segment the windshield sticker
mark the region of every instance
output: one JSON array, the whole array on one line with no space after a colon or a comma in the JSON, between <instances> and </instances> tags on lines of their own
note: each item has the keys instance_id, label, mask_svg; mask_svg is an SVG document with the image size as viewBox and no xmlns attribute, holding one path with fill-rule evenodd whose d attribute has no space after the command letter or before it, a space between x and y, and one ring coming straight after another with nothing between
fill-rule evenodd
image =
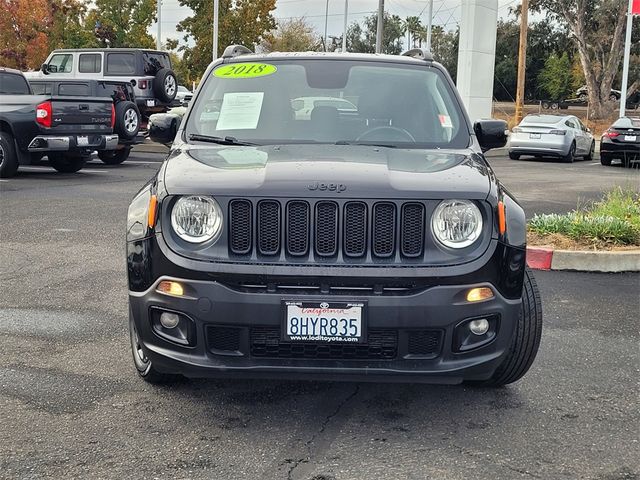
<instances>
[{"instance_id":1,"label":"windshield sticker","mask_svg":"<svg viewBox=\"0 0 640 480\"><path fill-rule=\"evenodd\" d=\"M252 78L270 75L276 72L277 70L276 66L270 64L256 63L240 63L236 64L224 65L214 70L213 75L220 78Z\"/></svg>"},{"instance_id":2,"label":"windshield sticker","mask_svg":"<svg viewBox=\"0 0 640 480\"><path fill-rule=\"evenodd\" d=\"M451 123L451 118L447 115L440 114L439 117L440 122L442 127L447 128L453 128L452 121Z\"/></svg>"},{"instance_id":3,"label":"windshield sticker","mask_svg":"<svg viewBox=\"0 0 640 480\"><path fill-rule=\"evenodd\" d=\"M231 130L254 129L257 127L263 103L264 92L238 92L234 93L226 93L224 96L216 129L219 130Z\"/></svg>"}]
</instances>

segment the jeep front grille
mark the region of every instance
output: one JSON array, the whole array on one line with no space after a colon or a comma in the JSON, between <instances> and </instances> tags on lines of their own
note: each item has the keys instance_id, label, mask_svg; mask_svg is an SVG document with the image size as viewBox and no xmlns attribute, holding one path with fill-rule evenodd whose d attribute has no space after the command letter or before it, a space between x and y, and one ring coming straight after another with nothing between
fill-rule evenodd
<instances>
[{"instance_id":1,"label":"jeep front grille","mask_svg":"<svg viewBox=\"0 0 640 480\"><path fill-rule=\"evenodd\" d=\"M282 254L296 258L305 258L311 256L331 261L340 257L357 261L366 257L381 260L393 259L397 254L405 258L418 258L425 254L425 224L426 212L425 205L420 202L383 202L312 200L297 199L288 201L269 199L255 201L236 199L229 203L229 252L235 256L259 256L273 258Z\"/></svg>"}]
</instances>

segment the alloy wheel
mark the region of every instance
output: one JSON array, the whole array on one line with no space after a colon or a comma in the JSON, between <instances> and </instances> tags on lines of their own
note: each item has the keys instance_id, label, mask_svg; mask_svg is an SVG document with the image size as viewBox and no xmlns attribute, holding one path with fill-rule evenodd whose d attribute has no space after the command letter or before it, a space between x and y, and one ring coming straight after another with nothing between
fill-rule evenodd
<instances>
[{"instance_id":1,"label":"alloy wheel","mask_svg":"<svg viewBox=\"0 0 640 480\"><path fill-rule=\"evenodd\" d=\"M133 132L137 129L138 125L138 118L137 114L133 108L129 108L131 109L126 110L124 117L124 124L125 128L129 133Z\"/></svg>"},{"instance_id":2,"label":"alloy wheel","mask_svg":"<svg viewBox=\"0 0 640 480\"><path fill-rule=\"evenodd\" d=\"M168 96L173 96L174 93L176 89L176 83L174 78L172 75L168 75L165 79L164 85L165 87L165 92L166 92Z\"/></svg>"}]
</instances>

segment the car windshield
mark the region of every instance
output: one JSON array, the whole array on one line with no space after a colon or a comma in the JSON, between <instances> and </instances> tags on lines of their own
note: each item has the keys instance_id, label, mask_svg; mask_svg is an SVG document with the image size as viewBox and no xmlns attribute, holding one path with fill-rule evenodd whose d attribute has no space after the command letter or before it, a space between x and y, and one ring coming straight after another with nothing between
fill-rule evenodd
<instances>
[{"instance_id":1,"label":"car windshield","mask_svg":"<svg viewBox=\"0 0 640 480\"><path fill-rule=\"evenodd\" d=\"M303 60L299 59L269 60L262 62L220 64L207 78L187 121L186 135L204 135L221 138L231 137L247 142L262 144L312 143L365 144L409 148L467 148L470 141L468 129L459 103L443 73L429 64L420 65L329 59Z\"/></svg>"},{"instance_id":2,"label":"car windshield","mask_svg":"<svg viewBox=\"0 0 640 480\"><path fill-rule=\"evenodd\" d=\"M528 115L522 120L521 124L556 124L560 122L563 118L558 116L552 115Z\"/></svg>"},{"instance_id":3,"label":"car windshield","mask_svg":"<svg viewBox=\"0 0 640 480\"><path fill-rule=\"evenodd\" d=\"M615 128L627 128L632 129L630 128L636 129L640 128L640 118L630 117L623 117L614 122L612 126Z\"/></svg>"}]
</instances>

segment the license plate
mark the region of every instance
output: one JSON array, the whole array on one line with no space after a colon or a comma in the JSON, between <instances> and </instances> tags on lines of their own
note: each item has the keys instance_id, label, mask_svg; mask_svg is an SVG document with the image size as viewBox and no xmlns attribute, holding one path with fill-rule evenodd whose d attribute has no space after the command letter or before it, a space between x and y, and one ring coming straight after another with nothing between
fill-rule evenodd
<instances>
[{"instance_id":1,"label":"license plate","mask_svg":"<svg viewBox=\"0 0 640 480\"><path fill-rule=\"evenodd\" d=\"M537 133L531 133L530 135L530 139L539 139L541 138L541 134Z\"/></svg>"},{"instance_id":2,"label":"license plate","mask_svg":"<svg viewBox=\"0 0 640 480\"><path fill-rule=\"evenodd\" d=\"M283 303L285 308L283 335L285 341L296 342L347 343L354 343L363 342L365 338L364 331L363 311L364 303L326 302L304 302L288 301Z\"/></svg>"},{"instance_id":3,"label":"license plate","mask_svg":"<svg viewBox=\"0 0 640 480\"><path fill-rule=\"evenodd\" d=\"M153 100L148 100L147 99L146 104L148 107L152 107L155 106L155 100L151 99Z\"/></svg>"},{"instance_id":4,"label":"license plate","mask_svg":"<svg viewBox=\"0 0 640 480\"><path fill-rule=\"evenodd\" d=\"M88 146L89 144L89 140L88 136L77 136L77 145L82 147L83 146Z\"/></svg>"},{"instance_id":5,"label":"license plate","mask_svg":"<svg viewBox=\"0 0 640 480\"><path fill-rule=\"evenodd\" d=\"M634 142L636 141L637 137L638 136L630 135L625 135L624 138L625 141Z\"/></svg>"}]
</instances>

